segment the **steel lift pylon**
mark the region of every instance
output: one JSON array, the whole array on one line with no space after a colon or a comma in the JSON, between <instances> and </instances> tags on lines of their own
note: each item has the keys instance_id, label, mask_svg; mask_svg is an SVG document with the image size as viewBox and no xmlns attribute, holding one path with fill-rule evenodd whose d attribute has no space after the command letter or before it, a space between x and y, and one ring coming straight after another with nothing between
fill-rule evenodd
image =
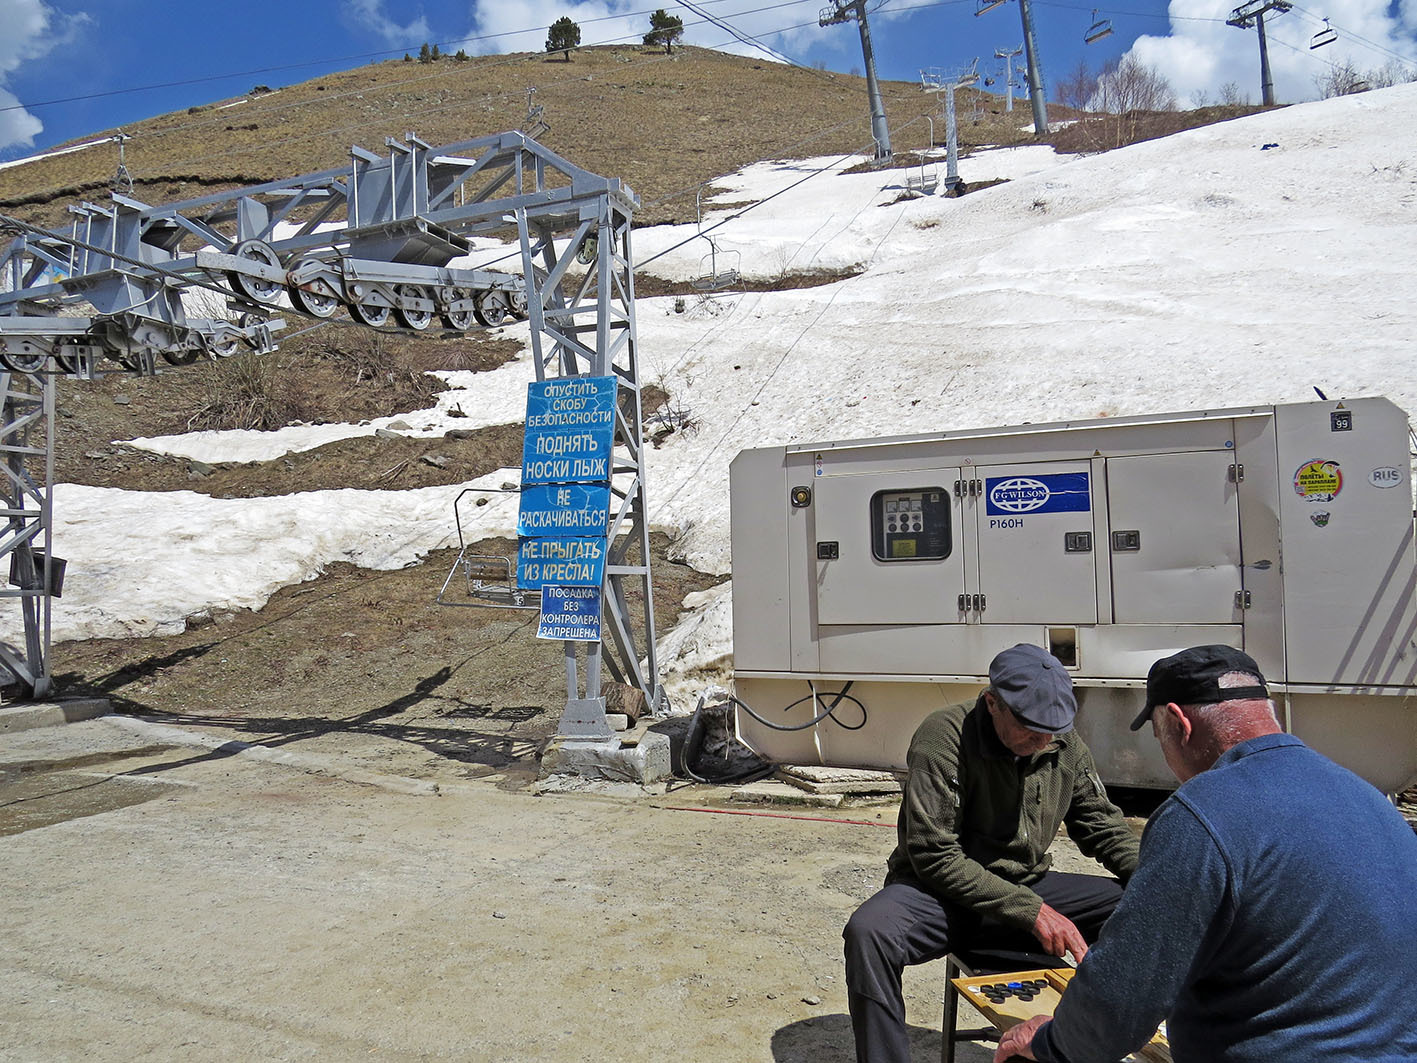
<instances>
[{"instance_id":1,"label":"steel lift pylon","mask_svg":"<svg viewBox=\"0 0 1417 1063\"><path fill-rule=\"evenodd\" d=\"M434 148L412 134L386 140L387 157L354 147L345 167L155 207L116 193L108 205L81 203L66 227L48 230L0 215L0 229L15 237L0 256L0 449L7 473L0 564L10 559L10 585L0 596L19 597L24 613L25 647L0 647L0 659L34 698L48 694L50 599L60 593L65 565L51 551L54 383L58 375L90 377L112 370L152 375L162 361L178 366L249 350L270 352L289 312L324 321L341 313L367 327L424 331L435 322L455 331L529 318L535 377L616 376L621 397L615 427L609 543L604 595L608 639L587 663L582 689L575 665L575 643L567 643L568 719L600 706L599 735L604 727L600 659L616 679L641 689L651 709L660 704L650 569L631 239L635 194L618 180L583 171L522 133L509 132ZM184 297L204 289L224 301L228 315L198 316ZM477 236L496 238L495 250L479 252L472 241Z\"/></svg>"}]
</instances>

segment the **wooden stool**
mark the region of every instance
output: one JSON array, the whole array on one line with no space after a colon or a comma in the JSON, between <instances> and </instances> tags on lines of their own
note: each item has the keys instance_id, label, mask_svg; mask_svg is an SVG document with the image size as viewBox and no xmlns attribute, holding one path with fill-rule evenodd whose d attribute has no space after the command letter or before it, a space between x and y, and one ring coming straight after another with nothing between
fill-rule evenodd
<instances>
[{"instance_id":1,"label":"wooden stool","mask_svg":"<svg viewBox=\"0 0 1417 1063\"><path fill-rule=\"evenodd\" d=\"M979 948L948 953L946 957L945 986L942 1029L942 1063L954 1063L956 1043L962 1041L997 1041L999 1033L992 1025L961 1030L957 1030L959 995L952 980L957 977L1003 974L1020 971L1070 967L1066 960L1046 954L1002 949L994 950Z\"/></svg>"}]
</instances>

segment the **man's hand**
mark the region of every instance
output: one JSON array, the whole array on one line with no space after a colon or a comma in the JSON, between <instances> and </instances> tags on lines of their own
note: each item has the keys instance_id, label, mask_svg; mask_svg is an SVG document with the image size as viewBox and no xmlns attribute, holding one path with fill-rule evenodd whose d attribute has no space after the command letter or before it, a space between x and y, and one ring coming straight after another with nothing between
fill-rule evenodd
<instances>
[{"instance_id":1,"label":"man's hand","mask_svg":"<svg viewBox=\"0 0 1417 1063\"><path fill-rule=\"evenodd\" d=\"M1071 952L1075 960L1080 962L1089 948L1074 923L1055 909L1044 903L1040 909L1034 925L1033 932L1044 948L1050 955L1061 957L1067 952Z\"/></svg>"},{"instance_id":2,"label":"man's hand","mask_svg":"<svg viewBox=\"0 0 1417 1063\"><path fill-rule=\"evenodd\" d=\"M1012 1058L1019 1057L1029 1060L1037 1059L1031 1049L1031 1042L1038 1029L1049 1021L1050 1017L1045 1015L1037 1015L1007 1031L1002 1036L994 1057L994 1063L1003 1063Z\"/></svg>"}]
</instances>

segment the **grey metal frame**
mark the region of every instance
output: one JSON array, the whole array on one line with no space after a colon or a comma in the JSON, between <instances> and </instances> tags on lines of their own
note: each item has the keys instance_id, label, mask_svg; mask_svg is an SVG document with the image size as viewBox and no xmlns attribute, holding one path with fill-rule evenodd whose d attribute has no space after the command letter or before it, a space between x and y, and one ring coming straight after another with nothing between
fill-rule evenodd
<instances>
[{"instance_id":1,"label":"grey metal frame","mask_svg":"<svg viewBox=\"0 0 1417 1063\"><path fill-rule=\"evenodd\" d=\"M22 654L0 642L0 661L38 697L47 695L51 682L48 667L52 597L62 583L63 562L53 557L51 532L55 385L52 374L0 372L0 459L4 477L0 491L6 525L0 543L0 566L8 559L8 582L0 588L0 599L18 599L24 618L25 644ZM39 458L40 470L33 468Z\"/></svg>"},{"instance_id":2,"label":"grey metal frame","mask_svg":"<svg viewBox=\"0 0 1417 1063\"><path fill-rule=\"evenodd\" d=\"M0 255L0 363L7 369L0 437L7 455L10 532L0 544L0 563L11 554L25 607L26 654L0 656L37 697L48 691L49 584L36 576L33 542L42 539L49 557L52 430L42 448L28 445L28 435L52 410L55 373L91 377L104 368L153 374L159 357L176 365L233 354L243 343L261 353L274 348L283 291L297 312L322 320L345 308L356 321L376 327L390 321L419 332L438 317L453 330L528 317L537 379L583 375L617 376L621 397L615 427L604 607L609 639L587 662L584 690L577 681L576 644L566 643L568 702L562 732L607 734L600 690L601 656L616 679L638 687L652 709L660 700L651 582L631 240L635 193L619 181L584 171L517 131L432 148L412 134L386 140L387 158L354 146L348 166L155 207L116 193L110 206L83 203L65 229L47 230L1 216L3 228L19 234ZM522 273L447 265L470 250L470 235L508 235L516 232ZM187 316L180 293L193 288L209 289L244 316L237 322ZM26 477L23 459L44 456L45 484ZM579 251L586 273L578 278L569 270Z\"/></svg>"}]
</instances>

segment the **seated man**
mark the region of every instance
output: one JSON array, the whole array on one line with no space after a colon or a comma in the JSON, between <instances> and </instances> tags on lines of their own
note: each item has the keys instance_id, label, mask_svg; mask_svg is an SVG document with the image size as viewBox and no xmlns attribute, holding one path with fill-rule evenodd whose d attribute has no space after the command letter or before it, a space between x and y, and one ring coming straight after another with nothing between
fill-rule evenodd
<instances>
[{"instance_id":1,"label":"seated man","mask_svg":"<svg viewBox=\"0 0 1417 1063\"><path fill-rule=\"evenodd\" d=\"M922 721L909 746L905 792L898 820L898 845L889 859L886 885L853 914L844 931L848 996L858 1060L910 1060L902 991L902 970L972 944L1018 950L1043 948L1056 957L1070 951L1080 959L1119 900L1123 886L1113 878L1051 872L1048 850L1062 822L1081 849L1125 882L1137 864L1137 840L1099 781L1088 747L1071 731L1077 706L1070 679L1061 662L1037 646L1019 645L996 655L989 668L990 685L977 699L938 710Z\"/></svg>"},{"instance_id":2,"label":"seated man","mask_svg":"<svg viewBox=\"0 0 1417 1063\"><path fill-rule=\"evenodd\" d=\"M1113 1061L1140 1047L1164 1018L1175 1063L1341 1060L1358 1063L1417 1058L1417 836L1387 799L1367 783L1280 731L1262 674L1251 657L1227 646L1201 646L1158 661L1149 672L1146 704L1133 729L1150 720L1168 765L1183 785L1155 812L1143 836L1140 862L1123 901L1073 980L1051 1022L1042 1016L1016 1027L1003 1037L995 1060L1016 1056L1045 1061Z\"/></svg>"}]
</instances>

